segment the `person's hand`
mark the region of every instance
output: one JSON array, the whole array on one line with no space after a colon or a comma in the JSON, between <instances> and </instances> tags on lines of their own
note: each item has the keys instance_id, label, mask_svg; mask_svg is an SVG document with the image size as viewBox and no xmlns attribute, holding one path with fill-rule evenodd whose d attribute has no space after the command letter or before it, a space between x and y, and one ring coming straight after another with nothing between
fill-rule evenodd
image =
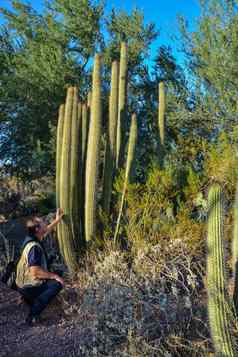
<instances>
[{"instance_id":1,"label":"person's hand","mask_svg":"<svg viewBox=\"0 0 238 357\"><path fill-rule=\"evenodd\" d=\"M55 273L54 279L60 283L62 284L63 287L65 283L64 282L63 278L56 274Z\"/></svg>"},{"instance_id":2,"label":"person's hand","mask_svg":"<svg viewBox=\"0 0 238 357\"><path fill-rule=\"evenodd\" d=\"M59 221L61 220L64 214L63 210L60 208L58 208L56 212L56 220Z\"/></svg>"}]
</instances>

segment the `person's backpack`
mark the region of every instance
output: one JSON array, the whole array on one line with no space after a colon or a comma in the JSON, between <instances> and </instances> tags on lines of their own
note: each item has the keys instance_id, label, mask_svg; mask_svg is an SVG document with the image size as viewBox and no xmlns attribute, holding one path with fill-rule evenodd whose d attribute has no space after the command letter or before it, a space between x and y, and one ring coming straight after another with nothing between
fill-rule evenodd
<instances>
[{"instance_id":1,"label":"person's backpack","mask_svg":"<svg viewBox=\"0 0 238 357\"><path fill-rule=\"evenodd\" d=\"M17 265L19 261L23 251L27 244L35 240L33 237L32 239L28 239L25 243L24 241L20 251L20 254L15 257L15 259L9 262L4 269L0 280L1 280L2 283L7 284L10 288L15 290L17 289L15 281L16 275Z\"/></svg>"}]
</instances>

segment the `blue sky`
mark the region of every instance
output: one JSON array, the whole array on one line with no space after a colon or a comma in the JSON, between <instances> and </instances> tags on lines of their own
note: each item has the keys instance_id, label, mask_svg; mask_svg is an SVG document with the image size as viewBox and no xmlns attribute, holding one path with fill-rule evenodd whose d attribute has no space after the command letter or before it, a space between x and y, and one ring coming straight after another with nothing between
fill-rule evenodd
<instances>
[{"instance_id":1,"label":"blue sky","mask_svg":"<svg viewBox=\"0 0 238 357\"><path fill-rule=\"evenodd\" d=\"M174 55L175 55L180 63L183 63L183 58L178 49L179 44L172 37L178 33L177 19L177 15L181 14L185 16L189 22L190 29L196 29L196 19L199 15L200 11L199 4L199 0L111 0L106 0L107 4L106 11L110 11L113 7L125 10L129 12L135 7L144 10L145 22L153 21L161 32L159 38L153 45L151 49L151 57L155 55L157 47L162 44L172 46ZM38 10L40 10L43 2L43 0L30 0L29 2ZM1 6L9 4L9 0L0 0L0 4Z\"/></svg>"}]
</instances>

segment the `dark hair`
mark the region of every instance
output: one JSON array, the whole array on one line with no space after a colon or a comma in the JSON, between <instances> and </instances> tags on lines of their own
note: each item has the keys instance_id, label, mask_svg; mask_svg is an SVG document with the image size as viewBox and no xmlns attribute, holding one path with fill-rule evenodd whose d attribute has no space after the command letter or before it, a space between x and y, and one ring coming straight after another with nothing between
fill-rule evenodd
<instances>
[{"instance_id":1,"label":"dark hair","mask_svg":"<svg viewBox=\"0 0 238 357\"><path fill-rule=\"evenodd\" d=\"M37 221L33 219L27 222L27 227L28 235L32 237L36 237L35 236L37 232L40 227L40 225L39 221Z\"/></svg>"}]
</instances>

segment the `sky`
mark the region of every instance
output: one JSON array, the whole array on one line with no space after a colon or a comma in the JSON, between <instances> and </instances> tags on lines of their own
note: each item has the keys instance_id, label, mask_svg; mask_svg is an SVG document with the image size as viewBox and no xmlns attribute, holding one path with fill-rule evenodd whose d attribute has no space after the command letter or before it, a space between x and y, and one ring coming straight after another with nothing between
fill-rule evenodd
<instances>
[{"instance_id":1,"label":"sky","mask_svg":"<svg viewBox=\"0 0 238 357\"><path fill-rule=\"evenodd\" d=\"M178 34L177 15L180 14L184 15L188 21L191 30L196 29L196 19L200 14L199 0L110 0L106 0L106 11L110 12L113 7L131 12L132 9L136 7L143 10L145 18L145 23L152 21L160 31L160 35L157 41L153 45L151 49L151 57L154 57L156 53L156 49L161 45L167 45L172 46L173 52L179 63L183 64L183 55L178 51L179 43L173 39L174 35ZM36 10L41 10L43 2L43 0L28 0ZM0 6L9 4L9 0L0 0Z\"/></svg>"}]
</instances>

